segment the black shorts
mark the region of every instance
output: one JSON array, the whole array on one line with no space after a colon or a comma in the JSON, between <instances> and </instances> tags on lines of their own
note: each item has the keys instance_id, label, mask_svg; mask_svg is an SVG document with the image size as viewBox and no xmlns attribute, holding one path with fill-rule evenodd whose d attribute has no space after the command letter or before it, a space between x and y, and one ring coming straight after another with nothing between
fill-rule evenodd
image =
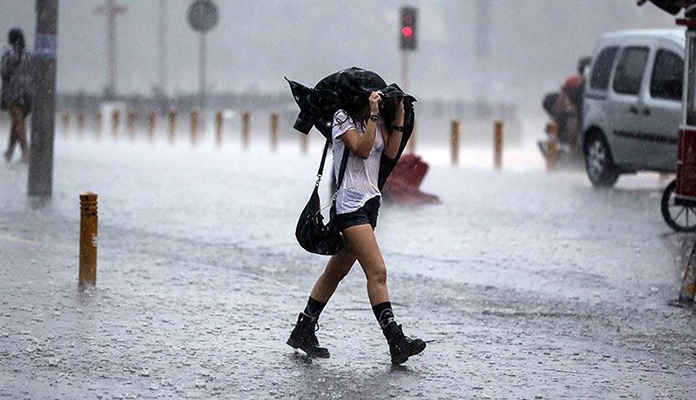
<instances>
[{"instance_id":1,"label":"black shorts","mask_svg":"<svg viewBox=\"0 0 696 400\"><path fill-rule=\"evenodd\" d=\"M364 206L353 212L336 215L336 222L340 232L349 227L365 224L370 224L374 230L377 224L378 213L380 205L380 197L376 196L367 201Z\"/></svg>"}]
</instances>

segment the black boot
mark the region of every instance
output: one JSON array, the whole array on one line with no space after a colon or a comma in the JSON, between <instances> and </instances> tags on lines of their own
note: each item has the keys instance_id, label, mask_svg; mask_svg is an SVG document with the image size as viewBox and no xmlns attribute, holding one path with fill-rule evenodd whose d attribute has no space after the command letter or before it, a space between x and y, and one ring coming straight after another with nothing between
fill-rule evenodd
<instances>
[{"instance_id":1,"label":"black boot","mask_svg":"<svg viewBox=\"0 0 696 400\"><path fill-rule=\"evenodd\" d=\"M409 357L420 353L426 348L426 343L422 340L417 338L412 339L404 335L402 331L402 327L395 322L391 322L383 331L384 334L389 344L392 364L401 364L407 361Z\"/></svg>"},{"instance_id":2,"label":"black boot","mask_svg":"<svg viewBox=\"0 0 696 400\"><path fill-rule=\"evenodd\" d=\"M295 327L286 343L293 348L302 350L310 357L327 358L331 357L327 348L319 347L319 343L315 333L317 323L317 319L308 316L303 313L300 313Z\"/></svg>"}]
</instances>

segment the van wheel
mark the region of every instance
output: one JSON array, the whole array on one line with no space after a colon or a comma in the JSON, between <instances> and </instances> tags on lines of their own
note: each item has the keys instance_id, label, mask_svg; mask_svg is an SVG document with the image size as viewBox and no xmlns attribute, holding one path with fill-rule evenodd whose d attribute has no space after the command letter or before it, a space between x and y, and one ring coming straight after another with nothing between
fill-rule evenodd
<instances>
[{"instance_id":1,"label":"van wheel","mask_svg":"<svg viewBox=\"0 0 696 400\"><path fill-rule=\"evenodd\" d=\"M611 152L603 135L598 133L594 133L588 138L585 145L585 164L588 177L594 187L612 187L618 179L619 175L618 169L614 164L612 159Z\"/></svg>"}]
</instances>

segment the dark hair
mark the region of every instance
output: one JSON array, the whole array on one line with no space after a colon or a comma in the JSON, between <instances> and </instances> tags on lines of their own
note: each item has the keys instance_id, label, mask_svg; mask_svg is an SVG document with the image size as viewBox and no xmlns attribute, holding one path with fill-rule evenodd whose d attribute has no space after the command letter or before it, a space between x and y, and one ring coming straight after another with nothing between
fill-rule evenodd
<instances>
[{"instance_id":1,"label":"dark hair","mask_svg":"<svg viewBox=\"0 0 696 400\"><path fill-rule=\"evenodd\" d=\"M9 31L8 40L9 44L18 48L20 52L24 50L25 46L24 36L22 31L18 28L14 28Z\"/></svg>"},{"instance_id":2,"label":"dark hair","mask_svg":"<svg viewBox=\"0 0 696 400\"><path fill-rule=\"evenodd\" d=\"M338 124L343 124L349 118L357 125L359 124L364 126L364 115L365 111L369 106L369 95L365 94L361 95L356 95L352 96L344 101L339 107L346 112L347 116L346 120L337 120Z\"/></svg>"}]
</instances>

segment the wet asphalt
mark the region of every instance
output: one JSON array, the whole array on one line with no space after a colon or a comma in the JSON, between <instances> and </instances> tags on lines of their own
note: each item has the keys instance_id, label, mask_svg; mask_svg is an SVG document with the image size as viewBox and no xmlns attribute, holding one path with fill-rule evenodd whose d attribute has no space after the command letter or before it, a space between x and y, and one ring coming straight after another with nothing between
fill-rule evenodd
<instances>
[{"instance_id":1,"label":"wet asphalt","mask_svg":"<svg viewBox=\"0 0 696 400\"><path fill-rule=\"evenodd\" d=\"M273 153L261 143L244 151L236 142L220 150L209 144L157 142L59 137L56 146L54 192L49 202L38 202L26 197L26 165L14 163L0 167L0 399L137 399L141 398L206 399L682 399L693 398L696 372L696 317L692 307L678 308L667 305L678 293L681 273L694 237L670 232L659 215L659 196L667 182L650 173L621 179L613 191L593 191L580 170L547 172L524 151L508 153L504 170L496 171L488 164L453 167L439 159L433 160L422 189L441 196L441 205L419 206L383 205L377 233L389 268L389 287L396 315L406 334L427 340L428 348L401 366L390 365L388 348L367 302L364 276L357 265L347 277L320 318L319 341L330 349L332 358L315 360L294 351L284 343L326 258L303 253L292 237L295 219L312 187L320 146L305 155L289 144ZM95 289L78 289L79 192L86 190L99 193L98 275Z\"/></svg>"}]
</instances>

